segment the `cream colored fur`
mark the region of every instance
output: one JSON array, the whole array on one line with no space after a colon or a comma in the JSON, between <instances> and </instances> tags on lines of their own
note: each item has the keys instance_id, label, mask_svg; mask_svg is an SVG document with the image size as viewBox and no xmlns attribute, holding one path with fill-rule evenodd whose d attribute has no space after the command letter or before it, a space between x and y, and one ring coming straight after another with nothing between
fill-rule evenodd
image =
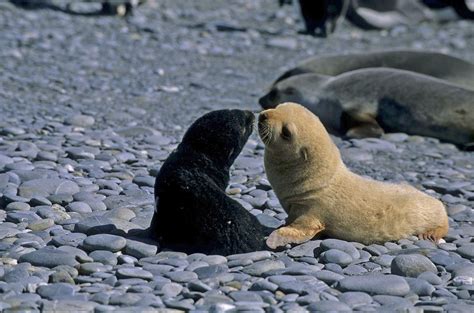
<instances>
[{"instance_id":1,"label":"cream colored fur","mask_svg":"<svg viewBox=\"0 0 474 313\"><path fill-rule=\"evenodd\" d=\"M356 241L366 244L396 240L412 235L418 235L423 238L438 240L446 234L448 229L448 220L444 206L440 201L408 185L386 183L364 178L349 171L343 163L338 149L317 117L301 105L294 103L284 103L273 109L267 110L261 113L266 119L259 124L259 132L265 144L265 167L268 178L279 200L289 216L287 225L273 232L267 241L268 247L273 248L290 243L301 243L309 240L322 231L329 236L350 241ZM286 134L291 133L290 138L285 139L281 137L282 127L286 127Z\"/></svg>"}]
</instances>

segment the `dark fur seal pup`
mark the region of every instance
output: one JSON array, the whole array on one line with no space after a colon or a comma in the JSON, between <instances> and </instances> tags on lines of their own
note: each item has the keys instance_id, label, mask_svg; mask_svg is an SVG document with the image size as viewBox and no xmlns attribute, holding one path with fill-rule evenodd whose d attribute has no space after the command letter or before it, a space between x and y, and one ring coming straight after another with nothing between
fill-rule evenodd
<instances>
[{"instance_id":1,"label":"dark fur seal pup","mask_svg":"<svg viewBox=\"0 0 474 313\"><path fill-rule=\"evenodd\" d=\"M411 71L435 77L469 88L474 89L474 64L459 58L441 53L435 52L428 52L412 50L388 50L368 53L355 53L313 57L302 62L296 67L287 71L275 81L278 82L289 77L305 73L313 73L331 76L335 76L347 72L359 69L374 67L394 68L398 69Z\"/></svg>"},{"instance_id":2,"label":"dark fur seal pup","mask_svg":"<svg viewBox=\"0 0 474 313\"><path fill-rule=\"evenodd\" d=\"M334 77L315 74L304 74L291 77L276 84L269 93L260 99L261 106L265 109L274 108L279 104L285 102L298 102L318 116L328 131L334 134L358 138L380 136L384 131L405 133L433 137L465 147L470 147L474 141L474 91L433 77L402 70L382 68L370 68L348 72Z\"/></svg>"},{"instance_id":3,"label":"dark fur seal pup","mask_svg":"<svg viewBox=\"0 0 474 313\"><path fill-rule=\"evenodd\" d=\"M234 110L220 110L208 113L197 120L190 126L176 150L172 152L161 168L155 183L156 210L150 229L151 235L156 236L162 247L184 252L228 255L265 249L265 237L271 231L260 224L257 219L236 201L227 196L225 190L229 181L229 169L247 141L253 129L254 116L250 111Z\"/></svg>"},{"instance_id":4,"label":"dark fur seal pup","mask_svg":"<svg viewBox=\"0 0 474 313\"><path fill-rule=\"evenodd\" d=\"M344 13L345 15L345 8L348 4L348 0L321 0L317 1L311 0L299 0L300 10L305 24L306 32L309 34L314 36L327 37L328 33L331 33L335 31L337 21L340 15Z\"/></svg>"}]
</instances>

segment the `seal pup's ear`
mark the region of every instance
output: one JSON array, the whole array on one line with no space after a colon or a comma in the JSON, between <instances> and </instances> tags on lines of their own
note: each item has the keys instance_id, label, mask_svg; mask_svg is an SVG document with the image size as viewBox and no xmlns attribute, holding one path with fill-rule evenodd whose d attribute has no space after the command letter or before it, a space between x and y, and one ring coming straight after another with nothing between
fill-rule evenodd
<instances>
[{"instance_id":1,"label":"seal pup's ear","mask_svg":"<svg viewBox=\"0 0 474 313\"><path fill-rule=\"evenodd\" d=\"M309 157L308 159L308 149L306 147L302 147L304 148L301 148L300 153L302 157L305 161L308 161Z\"/></svg>"}]
</instances>

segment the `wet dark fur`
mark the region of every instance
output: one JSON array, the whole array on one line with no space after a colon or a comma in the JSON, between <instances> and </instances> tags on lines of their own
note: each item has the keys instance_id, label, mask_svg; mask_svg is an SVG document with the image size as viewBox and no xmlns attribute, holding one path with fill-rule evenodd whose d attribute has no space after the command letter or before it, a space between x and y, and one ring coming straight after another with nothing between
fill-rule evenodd
<instances>
[{"instance_id":1,"label":"wet dark fur","mask_svg":"<svg viewBox=\"0 0 474 313\"><path fill-rule=\"evenodd\" d=\"M159 240L161 247L184 252L228 255L266 249L264 237L272 231L261 225L256 218L237 202L226 195L225 190L229 181L229 169L252 133L254 117L251 112L239 110L218 110L204 115L192 124L185 134L181 143L165 162L156 178L155 193L157 200L157 208L150 228L151 232Z\"/></svg>"}]
</instances>

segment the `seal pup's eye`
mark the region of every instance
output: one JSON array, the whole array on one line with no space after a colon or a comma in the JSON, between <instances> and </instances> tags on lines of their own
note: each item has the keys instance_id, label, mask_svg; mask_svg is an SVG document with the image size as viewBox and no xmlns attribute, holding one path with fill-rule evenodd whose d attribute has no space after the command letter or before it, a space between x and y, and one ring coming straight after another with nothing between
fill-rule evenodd
<instances>
[{"instance_id":1,"label":"seal pup's eye","mask_svg":"<svg viewBox=\"0 0 474 313\"><path fill-rule=\"evenodd\" d=\"M282 126L281 133L281 137L285 140L290 140L292 136L292 135L290 131L287 126Z\"/></svg>"}]
</instances>

